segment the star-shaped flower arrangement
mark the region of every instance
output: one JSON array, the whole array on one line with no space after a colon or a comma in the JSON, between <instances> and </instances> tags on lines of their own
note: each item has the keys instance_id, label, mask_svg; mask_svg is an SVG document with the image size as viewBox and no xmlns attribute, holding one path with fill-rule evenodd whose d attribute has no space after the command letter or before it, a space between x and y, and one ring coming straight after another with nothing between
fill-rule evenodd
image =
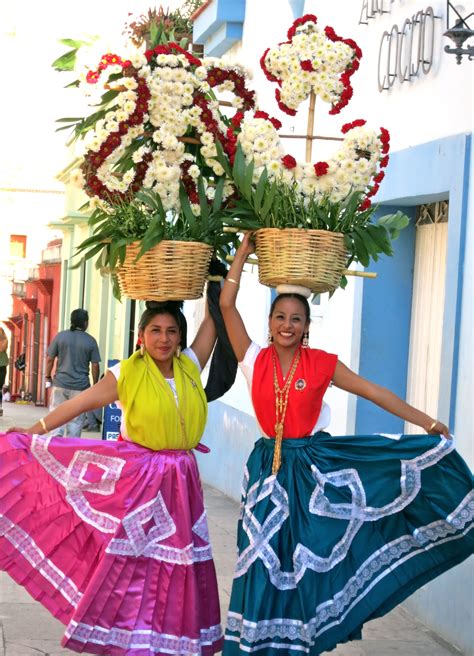
<instances>
[{"instance_id":1,"label":"star-shaped flower arrangement","mask_svg":"<svg viewBox=\"0 0 474 656\"><path fill-rule=\"evenodd\" d=\"M300 104L313 93L332 106L329 114L337 114L349 101L353 93L350 81L352 74L358 69L362 51L354 40L339 37L332 27L325 27L323 31L318 30L316 16L307 14L294 22L288 33L288 41L279 44L265 51L260 62L267 79L278 84L275 94L280 109L290 115L295 115Z\"/></svg>"}]
</instances>

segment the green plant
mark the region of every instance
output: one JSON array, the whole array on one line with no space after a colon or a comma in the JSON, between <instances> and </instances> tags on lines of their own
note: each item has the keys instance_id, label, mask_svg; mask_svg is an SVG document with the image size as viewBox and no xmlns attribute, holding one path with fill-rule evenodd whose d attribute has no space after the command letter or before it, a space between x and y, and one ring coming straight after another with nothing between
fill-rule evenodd
<instances>
[{"instance_id":1,"label":"green plant","mask_svg":"<svg viewBox=\"0 0 474 656\"><path fill-rule=\"evenodd\" d=\"M376 262L381 254L389 256L393 255L392 242L409 223L409 218L400 211L375 218L378 207L372 205L364 209L363 201L366 195L363 191L354 191L341 201L336 202L328 197L304 196L299 190L297 183L290 184L276 179L270 180L265 168L256 182L254 178L254 161L247 163L243 152L239 145L232 167L229 163L222 149L218 147L218 159L237 189L239 196L232 209L227 210L226 224L241 230L257 230L263 228L292 228L324 230L343 234L348 256L347 267L353 262L359 262L365 267L369 265L371 259ZM341 286L345 286L346 282L343 278Z\"/></svg>"},{"instance_id":2,"label":"green plant","mask_svg":"<svg viewBox=\"0 0 474 656\"><path fill-rule=\"evenodd\" d=\"M220 179L216 186L213 200L209 201L206 196L204 181L201 176L198 180L198 190L200 202L200 217L195 217L183 185L180 189L181 208L180 212L166 211L158 194L150 190L143 190L137 193L132 200L116 204L113 209L98 207L89 218L89 224L92 229L92 235L83 241L78 247L75 256L81 256L81 262L97 256L96 268L112 273L125 261L127 245L137 241L142 242L138 258L163 240L203 242L212 246L216 254L224 260L236 243L236 236L221 231L223 213L222 202L225 179ZM120 299L120 290L114 280L114 295Z\"/></svg>"}]
</instances>

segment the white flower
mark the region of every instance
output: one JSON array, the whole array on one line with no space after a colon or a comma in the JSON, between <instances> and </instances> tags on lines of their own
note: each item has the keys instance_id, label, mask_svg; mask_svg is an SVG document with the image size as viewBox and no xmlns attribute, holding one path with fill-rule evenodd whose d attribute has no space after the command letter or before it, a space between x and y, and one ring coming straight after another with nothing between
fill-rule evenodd
<instances>
[{"instance_id":1,"label":"white flower","mask_svg":"<svg viewBox=\"0 0 474 656\"><path fill-rule=\"evenodd\" d=\"M70 182L75 186L81 188L83 188L85 181L84 176L81 170L79 169L74 169L70 174Z\"/></svg>"}]
</instances>

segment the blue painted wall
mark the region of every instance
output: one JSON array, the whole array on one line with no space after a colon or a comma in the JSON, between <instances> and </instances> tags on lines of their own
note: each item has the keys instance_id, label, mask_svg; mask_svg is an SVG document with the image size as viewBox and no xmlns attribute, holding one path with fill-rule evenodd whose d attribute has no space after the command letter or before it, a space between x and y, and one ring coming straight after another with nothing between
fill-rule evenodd
<instances>
[{"instance_id":1,"label":"blue painted wall","mask_svg":"<svg viewBox=\"0 0 474 656\"><path fill-rule=\"evenodd\" d=\"M390 388L395 393L403 399L406 395L408 359L413 278L415 235L415 211L413 207L401 207L385 206L376 212L380 216L402 210L409 216L411 222L394 243L394 257L382 256L378 262L370 265L370 270L377 273L377 279L364 282L361 324L361 337L359 373L363 377ZM379 432L398 433L403 431L403 421L364 399L358 398L355 433L359 434Z\"/></svg>"}]
</instances>

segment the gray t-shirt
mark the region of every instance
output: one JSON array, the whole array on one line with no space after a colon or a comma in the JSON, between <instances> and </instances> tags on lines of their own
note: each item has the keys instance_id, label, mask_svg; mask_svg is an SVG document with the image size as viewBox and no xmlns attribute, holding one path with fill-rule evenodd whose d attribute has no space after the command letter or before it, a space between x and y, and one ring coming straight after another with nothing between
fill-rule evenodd
<instances>
[{"instance_id":1,"label":"gray t-shirt","mask_svg":"<svg viewBox=\"0 0 474 656\"><path fill-rule=\"evenodd\" d=\"M97 342L92 336L80 330L66 330L58 333L51 343L47 352L49 357L57 357L56 370L53 382L54 386L74 390L84 390L90 386L89 371L89 366L91 362L97 363L101 361Z\"/></svg>"}]
</instances>

